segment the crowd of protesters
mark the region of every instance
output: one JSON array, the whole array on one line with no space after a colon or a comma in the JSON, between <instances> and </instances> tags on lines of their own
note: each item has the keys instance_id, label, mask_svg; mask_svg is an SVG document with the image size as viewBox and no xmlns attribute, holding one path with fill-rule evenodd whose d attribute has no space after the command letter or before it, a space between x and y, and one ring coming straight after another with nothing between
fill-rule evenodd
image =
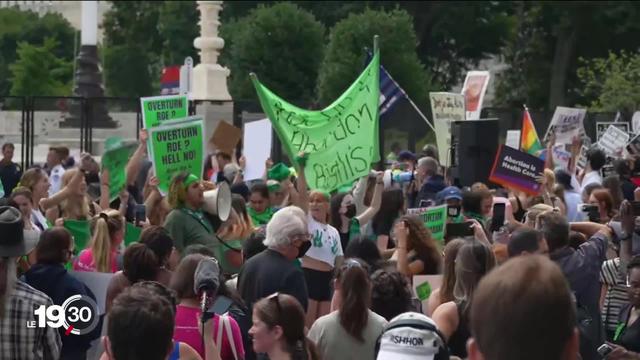
<instances>
[{"instance_id":1,"label":"crowd of protesters","mask_svg":"<svg viewBox=\"0 0 640 360\"><path fill-rule=\"evenodd\" d=\"M12 162L13 144L4 144L0 172L5 195L0 221L0 359L85 359L96 344L101 359L272 359L471 359L475 360L552 359L640 359L640 223L637 227L640 193L635 176L640 170L634 158L620 158L613 163L616 174L603 178L600 171L609 159L595 146L586 153L586 168L577 170L575 155L567 168L556 168L550 160L539 179L542 191L536 196L482 182L459 188L440 163L435 146L427 145L419 155L395 147L386 158L386 167L330 193L307 188L303 153L289 165L268 161L263 179L244 181L245 157L218 151L207 157L204 174L177 173L165 197L160 190L146 153L146 132L141 132L140 145L126 165L126 186L118 198L111 202L109 177L88 153L74 161L67 148L51 147L45 165L24 170ZM37 306L63 303L71 295L98 296L76 274L82 272L111 273L99 327L87 335L65 335L63 329L25 327ZM448 205L447 223L467 226L468 234L435 239L421 218L406 213L408 208ZM194 283L199 264L215 258L214 291L209 304L225 306L204 322L200 296ZM225 182L232 190L230 217L222 221L205 192L219 188ZM414 281L420 275L440 277L439 284L424 298L418 298ZM131 227L142 228L140 237L131 242L126 240ZM496 204L506 209L498 224L493 212ZM87 224L85 241L72 225ZM145 219L137 219L136 212L144 205Z\"/></svg>"}]
</instances>

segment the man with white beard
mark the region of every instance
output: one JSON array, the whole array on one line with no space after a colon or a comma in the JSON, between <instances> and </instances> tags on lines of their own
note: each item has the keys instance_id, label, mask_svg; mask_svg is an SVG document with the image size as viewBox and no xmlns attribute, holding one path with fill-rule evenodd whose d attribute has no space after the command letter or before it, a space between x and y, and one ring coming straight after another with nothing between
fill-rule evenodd
<instances>
[{"instance_id":1,"label":"man with white beard","mask_svg":"<svg viewBox=\"0 0 640 360\"><path fill-rule=\"evenodd\" d=\"M60 357L61 341L57 330L47 326L43 328L33 327L27 327L27 323L38 323L33 311L42 305L52 306L53 302L48 296L17 279L16 270L16 259L28 253L34 244L25 245L23 230L24 225L19 211L12 207L0 207L0 251L0 359L31 360L56 360Z\"/></svg>"}]
</instances>

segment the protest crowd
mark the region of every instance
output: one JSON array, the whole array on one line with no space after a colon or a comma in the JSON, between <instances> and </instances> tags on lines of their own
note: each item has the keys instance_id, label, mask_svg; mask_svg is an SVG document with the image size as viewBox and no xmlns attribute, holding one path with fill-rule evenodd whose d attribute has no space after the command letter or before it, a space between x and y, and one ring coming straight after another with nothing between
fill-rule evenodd
<instances>
[{"instance_id":1,"label":"protest crowd","mask_svg":"<svg viewBox=\"0 0 640 360\"><path fill-rule=\"evenodd\" d=\"M438 146L429 144L416 154L396 146L382 161L373 162L377 149L377 126L368 128L363 110L357 126L371 132L371 151L359 151L359 142L347 155L310 135L303 140L282 139L288 149L289 164L251 159L235 142L225 149L217 141L190 154L175 146L169 152L156 144L200 133L201 127L177 130L176 123L166 125L172 136L155 136L162 127L144 126L137 144L117 143L108 149L124 156L103 156L100 164L88 153L74 161L65 147L51 147L45 165L23 170L12 162L13 144L3 144L0 174L5 193L0 222L0 359L174 359L241 360L440 359L505 360L640 359L640 180L640 163L631 151L610 152L596 144L588 146L583 131L562 143L560 127L552 127L542 144L526 117L519 150L500 146L491 176L462 187L440 158ZM59 305L78 293L99 303L99 325L84 335L71 335L62 328L25 326L39 306ZM285 105L273 112L268 96L258 83L262 104L281 138L296 121L276 125L278 118L295 112ZM552 154L559 143L569 154L567 163L559 164ZM340 125L345 137L356 127L349 114ZM261 177L246 179L249 165L262 169ZM324 147L336 150L324 164L318 157ZM522 178L514 180L503 174L521 169ZM602 177L601 170L611 164L615 173ZM103 279L107 278L102 292L91 279ZM318 135L340 139L340 131ZM194 158L197 167L182 166ZM366 82L366 70L358 81Z\"/></svg>"}]
</instances>

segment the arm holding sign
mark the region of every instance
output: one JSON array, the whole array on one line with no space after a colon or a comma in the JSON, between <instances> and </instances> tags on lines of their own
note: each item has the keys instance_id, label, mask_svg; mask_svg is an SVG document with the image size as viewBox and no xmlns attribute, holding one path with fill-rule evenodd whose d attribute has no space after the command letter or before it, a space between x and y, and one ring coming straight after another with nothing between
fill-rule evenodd
<instances>
[{"instance_id":1,"label":"arm holding sign","mask_svg":"<svg viewBox=\"0 0 640 360\"><path fill-rule=\"evenodd\" d=\"M379 210L381 205L382 199L382 195L384 188L383 178L384 174L383 172L378 172L376 175L376 184L370 207L369 207L360 215L356 217L359 222L360 226L363 226L369 222L375 215Z\"/></svg>"},{"instance_id":2,"label":"arm holding sign","mask_svg":"<svg viewBox=\"0 0 640 360\"><path fill-rule=\"evenodd\" d=\"M367 187L369 176L369 174L359 179L353 191L353 200L356 207L356 214L359 215L363 213L367 209L364 203Z\"/></svg>"},{"instance_id":3,"label":"arm holding sign","mask_svg":"<svg viewBox=\"0 0 640 360\"><path fill-rule=\"evenodd\" d=\"M39 205L45 210L53 208L59 205L71 195L73 191L72 189L77 189L79 188L84 176L84 173L80 171L76 171L75 175L72 178L68 184L58 192L48 198L44 198L40 200Z\"/></svg>"},{"instance_id":4,"label":"arm holding sign","mask_svg":"<svg viewBox=\"0 0 640 360\"><path fill-rule=\"evenodd\" d=\"M145 129L141 129L139 135L139 145L129 161L125 169L126 179L126 186L131 185L135 183L136 177L140 171L142 163L146 155L148 134Z\"/></svg>"},{"instance_id":5,"label":"arm holding sign","mask_svg":"<svg viewBox=\"0 0 640 360\"><path fill-rule=\"evenodd\" d=\"M545 168L553 170L554 169L553 152L553 148L555 144L556 140L555 136L555 132L551 132L549 139L547 143L546 153L545 160Z\"/></svg>"},{"instance_id":6,"label":"arm holding sign","mask_svg":"<svg viewBox=\"0 0 640 360\"><path fill-rule=\"evenodd\" d=\"M294 204L302 209L306 213L308 213L309 205L309 198L308 187L307 183L304 169L305 165L305 154L301 153L299 156L300 159L297 162L298 168L297 166L298 175L297 182L299 195L298 203Z\"/></svg>"}]
</instances>

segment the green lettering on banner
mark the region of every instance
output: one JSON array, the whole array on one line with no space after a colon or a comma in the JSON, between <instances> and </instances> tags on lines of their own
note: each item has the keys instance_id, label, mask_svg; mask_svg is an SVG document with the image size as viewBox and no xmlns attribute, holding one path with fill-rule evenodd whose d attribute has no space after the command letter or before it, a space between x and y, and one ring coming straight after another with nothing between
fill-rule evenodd
<instances>
[{"instance_id":1,"label":"green lettering on banner","mask_svg":"<svg viewBox=\"0 0 640 360\"><path fill-rule=\"evenodd\" d=\"M177 173L184 171L188 172L200 178L203 172L204 158L204 122L201 116L188 117L182 121L177 121L156 127L150 129L149 138L150 157L154 166L155 174L159 181L159 188L161 192L167 194L171 180Z\"/></svg>"},{"instance_id":2,"label":"green lettering on banner","mask_svg":"<svg viewBox=\"0 0 640 360\"><path fill-rule=\"evenodd\" d=\"M310 189L333 191L341 185L352 181L368 174L371 163L379 161L378 134L379 104L379 53L376 53L372 60L351 86L333 103L321 111L311 111L299 108L287 102L269 90L254 77L253 82L262 106L283 144L290 159L294 159L301 151L309 154L305 169L305 173Z\"/></svg>"},{"instance_id":3,"label":"green lettering on banner","mask_svg":"<svg viewBox=\"0 0 640 360\"><path fill-rule=\"evenodd\" d=\"M143 119L143 124L145 129L150 129L172 120L186 118L188 115L188 100L186 95L173 95L169 96L145 97L140 99Z\"/></svg>"},{"instance_id":4,"label":"green lettering on banner","mask_svg":"<svg viewBox=\"0 0 640 360\"><path fill-rule=\"evenodd\" d=\"M109 176L109 184L110 188L109 195L110 201L115 200L126 185L126 178L125 169L131 155L135 151L136 145L134 144L130 144L128 145L123 145L109 150L104 153L101 160L102 165L104 169L108 170Z\"/></svg>"},{"instance_id":5,"label":"green lettering on banner","mask_svg":"<svg viewBox=\"0 0 640 360\"><path fill-rule=\"evenodd\" d=\"M447 205L440 205L440 206L425 208L419 208L407 209L407 215L416 215L423 219L425 225L430 231L433 239L442 242L444 239L444 232L447 216Z\"/></svg>"}]
</instances>

